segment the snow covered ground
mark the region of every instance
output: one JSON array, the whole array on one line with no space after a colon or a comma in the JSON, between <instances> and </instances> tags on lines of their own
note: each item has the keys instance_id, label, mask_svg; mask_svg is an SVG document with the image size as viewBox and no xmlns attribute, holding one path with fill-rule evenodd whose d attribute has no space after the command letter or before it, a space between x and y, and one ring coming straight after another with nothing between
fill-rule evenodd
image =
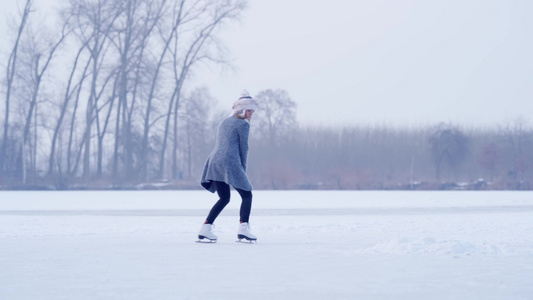
<instances>
[{"instance_id":1,"label":"snow covered ground","mask_svg":"<svg viewBox=\"0 0 533 300\"><path fill-rule=\"evenodd\" d=\"M252 231L259 239L256 245L235 243L240 200L237 194L232 194L232 201L216 222L215 232L220 237L217 244L195 244L197 233L216 196L204 191L127 191L39 192L7 192L0 192L0 299L331 299L533 299L533 192L425 192L297 191L255 191L251 221Z\"/></svg>"}]
</instances>

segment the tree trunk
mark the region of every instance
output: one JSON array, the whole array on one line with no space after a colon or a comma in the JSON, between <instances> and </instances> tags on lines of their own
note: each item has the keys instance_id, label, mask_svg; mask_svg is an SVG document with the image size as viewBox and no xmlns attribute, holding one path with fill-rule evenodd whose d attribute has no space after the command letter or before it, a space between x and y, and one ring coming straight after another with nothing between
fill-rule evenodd
<instances>
[{"instance_id":1,"label":"tree trunk","mask_svg":"<svg viewBox=\"0 0 533 300\"><path fill-rule=\"evenodd\" d=\"M87 45L85 43L79 50L75 59L73 67L69 78L62 105L61 104L60 115L54 129L51 145L48 168L48 176L54 177L55 166L54 168L55 160L56 145L60 130L62 126L63 121L66 114L69 102L72 97L71 88L74 75L76 71L77 67L81 54ZM88 61L80 80L77 84L81 87L86 77L86 72L91 61Z\"/></svg>"},{"instance_id":2,"label":"tree trunk","mask_svg":"<svg viewBox=\"0 0 533 300\"><path fill-rule=\"evenodd\" d=\"M2 144L0 151L0 171L5 171L5 159L7 154L6 152L8 140L9 128L10 104L11 92L15 76L18 50L18 47L30 13L33 4L33 0L27 0L22 14L22 19L18 29L18 32L15 44L9 58L7 69L7 86L5 106L5 111L4 128Z\"/></svg>"}]
</instances>

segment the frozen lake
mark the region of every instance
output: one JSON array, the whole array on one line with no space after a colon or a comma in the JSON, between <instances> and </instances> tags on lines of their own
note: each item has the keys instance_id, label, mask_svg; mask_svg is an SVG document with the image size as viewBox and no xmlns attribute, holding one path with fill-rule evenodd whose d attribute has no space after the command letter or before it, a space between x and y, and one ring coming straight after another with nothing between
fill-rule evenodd
<instances>
[{"instance_id":1,"label":"frozen lake","mask_svg":"<svg viewBox=\"0 0 533 300\"><path fill-rule=\"evenodd\" d=\"M197 232L217 197L205 191L124 191L20 192L0 191L0 299L233 299L237 298L278 299L533 299L533 192L467 192L299 191L255 191L251 220L252 232L259 237L255 245L235 244L240 200L237 193L232 194L232 201L217 220L214 232L220 237L217 244L195 244Z\"/></svg>"}]
</instances>

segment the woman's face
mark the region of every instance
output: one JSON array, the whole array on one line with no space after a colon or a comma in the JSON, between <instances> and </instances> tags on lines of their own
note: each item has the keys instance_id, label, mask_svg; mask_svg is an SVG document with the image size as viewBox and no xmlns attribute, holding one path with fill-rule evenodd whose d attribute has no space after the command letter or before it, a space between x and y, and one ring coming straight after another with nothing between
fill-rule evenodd
<instances>
[{"instance_id":1,"label":"woman's face","mask_svg":"<svg viewBox=\"0 0 533 300\"><path fill-rule=\"evenodd\" d=\"M251 120L252 116L254 112L254 110L246 110L245 115L245 119L250 120Z\"/></svg>"}]
</instances>

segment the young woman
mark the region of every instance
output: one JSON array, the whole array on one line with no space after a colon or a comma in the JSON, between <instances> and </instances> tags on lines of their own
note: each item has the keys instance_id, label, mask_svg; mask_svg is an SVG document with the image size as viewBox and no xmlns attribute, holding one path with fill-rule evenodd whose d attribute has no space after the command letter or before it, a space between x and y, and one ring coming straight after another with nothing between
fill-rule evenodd
<instances>
[{"instance_id":1,"label":"young woman","mask_svg":"<svg viewBox=\"0 0 533 300\"><path fill-rule=\"evenodd\" d=\"M252 242L258 239L250 232L249 219L252 201L252 186L246 174L248 148L248 141L250 126L250 121L254 112L258 108L257 103L245 89L238 100L233 103L233 115L223 120L218 126L215 146L206 162L201 179L201 184L204 188L213 193L216 191L220 199L216 203L212 208L198 235L199 241L206 239L210 242L216 242L217 236L212 233L212 225L219 214L230 201L230 186L233 186L235 190L239 193L242 199L240 210L240 224L237 236L239 240L244 239Z\"/></svg>"}]
</instances>

